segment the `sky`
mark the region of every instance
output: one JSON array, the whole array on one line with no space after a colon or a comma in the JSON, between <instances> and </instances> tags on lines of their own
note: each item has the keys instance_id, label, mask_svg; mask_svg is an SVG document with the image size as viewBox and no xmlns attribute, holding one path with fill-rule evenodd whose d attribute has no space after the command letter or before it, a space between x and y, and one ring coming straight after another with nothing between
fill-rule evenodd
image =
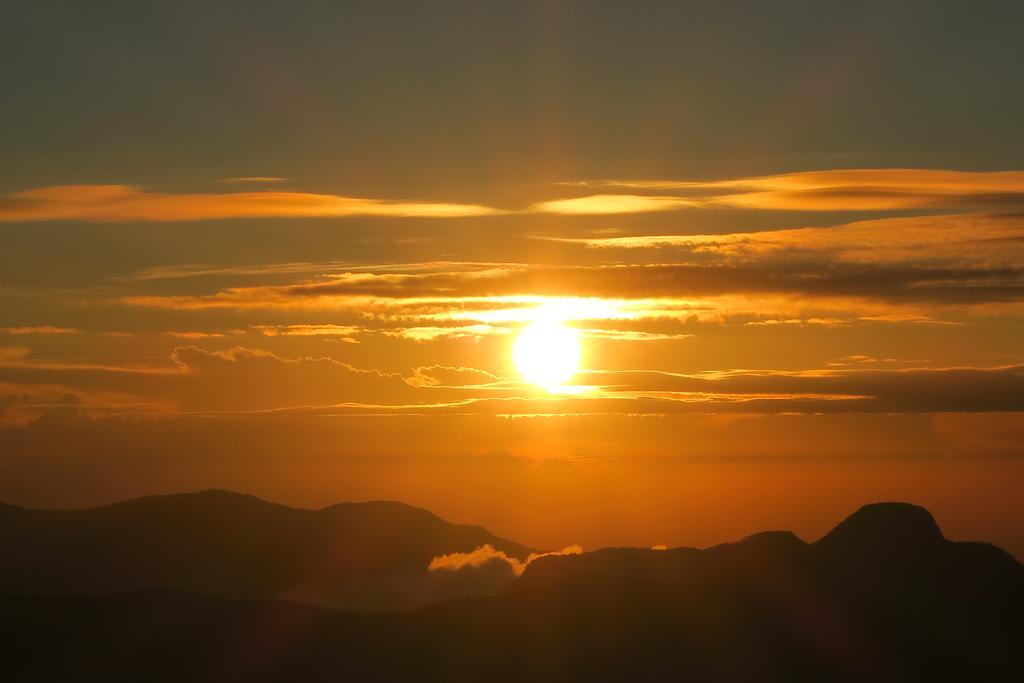
<instances>
[{"instance_id":1,"label":"sky","mask_svg":"<svg viewBox=\"0 0 1024 683\"><path fill-rule=\"evenodd\" d=\"M710 545L767 528L789 528L812 540L865 502L900 499L928 506L951 537L996 542L1024 558L1024 200L1024 89L1019 88L1024 8L1017 2L429 2L12 2L0 7L0 237L0 501L35 507L78 507L147 494L219 487L305 507L372 498L401 500L540 548L616 545ZM580 350L579 368L555 389L527 382L512 353L519 335L540 319L572 332Z\"/></svg>"}]
</instances>

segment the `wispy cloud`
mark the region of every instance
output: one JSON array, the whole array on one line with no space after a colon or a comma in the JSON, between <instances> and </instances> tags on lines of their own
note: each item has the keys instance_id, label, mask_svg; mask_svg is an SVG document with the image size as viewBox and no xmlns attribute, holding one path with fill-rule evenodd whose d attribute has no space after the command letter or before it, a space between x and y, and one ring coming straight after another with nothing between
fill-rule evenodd
<instances>
[{"instance_id":1,"label":"wispy cloud","mask_svg":"<svg viewBox=\"0 0 1024 683\"><path fill-rule=\"evenodd\" d=\"M287 178L271 176L240 176L221 179L221 182L229 184L271 184L284 182L288 180Z\"/></svg>"},{"instance_id":2,"label":"wispy cloud","mask_svg":"<svg viewBox=\"0 0 1024 683\"><path fill-rule=\"evenodd\" d=\"M235 330L230 332L193 331L172 331L164 333L165 335L179 339L196 340L210 338L222 338L228 336L228 334L237 334L242 331Z\"/></svg>"},{"instance_id":3,"label":"wispy cloud","mask_svg":"<svg viewBox=\"0 0 1024 683\"><path fill-rule=\"evenodd\" d=\"M440 365L433 365L414 368L412 377L406 379L410 384L420 387L457 387L476 386L494 384L503 380L498 376L483 370L461 366L455 367Z\"/></svg>"},{"instance_id":4,"label":"wispy cloud","mask_svg":"<svg viewBox=\"0 0 1024 683\"><path fill-rule=\"evenodd\" d=\"M718 234L599 237L573 240L582 249L573 256L578 265L454 262L366 265L292 283L219 288L204 294L138 294L119 298L120 304L147 308L193 310L275 311L294 315L330 311L369 333L422 342L507 335L546 310L578 326L588 337L619 343L639 343L681 339L695 331L680 325L716 324L756 326L825 327L884 325L961 325L969 318L1024 314L1024 217L979 214L876 219L835 226ZM608 250L620 250L611 263L603 259ZM660 321L657 326L636 326L643 320ZM632 253L647 248L655 253Z\"/></svg>"},{"instance_id":5,"label":"wispy cloud","mask_svg":"<svg viewBox=\"0 0 1024 683\"><path fill-rule=\"evenodd\" d=\"M0 198L0 222L72 220L99 222L134 221L189 221L239 218L380 216L397 217L455 217L509 214L620 215L712 207L829 211L965 208L1024 208L1024 171L977 172L925 169L854 169L816 171L708 181L648 180L605 180L564 183L582 189L592 188L625 190L543 200L514 211L479 204L362 198L331 194L262 190L219 193L173 193L152 191L129 185L59 185L26 190ZM238 184L272 184L285 179L270 177L238 177L223 181Z\"/></svg>"},{"instance_id":6,"label":"wispy cloud","mask_svg":"<svg viewBox=\"0 0 1024 683\"><path fill-rule=\"evenodd\" d=\"M262 335L271 337L280 336L314 336L341 337L344 341L356 342L355 336L366 330L358 326L335 325L329 324L293 324L291 325L256 325L252 326Z\"/></svg>"},{"instance_id":7,"label":"wispy cloud","mask_svg":"<svg viewBox=\"0 0 1024 683\"><path fill-rule=\"evenodd\" d=\"M531 321L539 309L558 306L558 317L572 321L665 318L730 319L752 325L802 324L841 325L867 321L946 324L952 314L1014 314L1024 307L1024 215L967 214L875 219L833 226L716 234L549 238L582 246L575 265L441 261L350 266L328 263L323 274L289 283L219 288L203 294L135 294L119 298L121 304L153 308L199 310L346 311L364 319L389 322L372 329L385 335L419 341L506 334L518 324ZM273 281L292 271L300 277L314 274L315 264L285 264L280 272L272 265L243 269ZM666 330L646 329L649 334L617 334L618 327L592 335L623 340L654 340ZM621 251L611 263L602 259L611 250Z\"/></svg>"},{"instance_id":8,"label":"wispy cloud","mask_svg":"<svg viewBox=\"0 0 1024 683\"><path fill-rule=\"evenodd\" d=\"M481 323L479 324L443 326L429 325L423 325L382 328L377 330L383 335L419 342L456 339L480 339L487 336L508 334L512 332L513 328Z\"/></svg>"},{"instance_id":9,"label":"wispy cloud","mask_svg":"<svg viewBox=\"0 0 1024 683\"><path fill-rule=\"evenodd\" d=\"M536 213L547 213L573 215L602 215L625 214L668 211L699 206L698 202L680 197L627 194L602 194L546 201L534 204L527 210Z\"/></svg>"},{"instance_id":10,"label":"wispy cloud","mask_svg":"<svg viewBox=\"0 0 1024 683\"><path fill-rule=\"evenodd\" d=\"M576 555L580 554L584 551L580 546L574 545L556 551L544 553L533 553L524 561L511 556L488 545L483 545L467 553L459 552L438 556L432 559L427 569L432 572L455 572L469 569L478 570L492 563L500 563L507 564L516 576L521 575L532 562L543 557L553 556Z\"/></svg>"},{"instance_id":11,"label":"wispy cloud","mask_svg":"<svg viewBox=\"0 0 1024 683\"><path fill-rule=\"evenodd\" d=\"M679 206L729 206L742 208L829 211L1005 207L1024 207L1024 171L973 172L936 169L837 169L707 181L686 181L666 179L606 180L572 183L577 187L611 188L665 192L674 191L681 193ZM634 195L595 195L595 197L617 197ZM588 197L576 199L586 205Z\"/></svg>"},{"instance_id":12,"label":"wispy cloud","mask_svg":"<svg viewBox=\"0 0 1024 683\"><path fill-rule=\"evenodd\" d=\"M530 302L536 300L532 308L564 298L575 298L592 309L594 320L616 315L630 318L614 300L667 300L660 302L689 308L707 308L701 301L714 296L798 296L822 300L848 298L885 302L967 306L988 303L1010 303L1024 301L1024 267L983 267L894 263L829 263L780 260L768 262L695 264L689 263L514 267L476 277L463 273L364 275L342 275L296 285L230 288L207 295L193 296L139 295L120 298L122 304L157 308L206 309L251 309L334 310L360 308L367 313L395 305L479 309L474 315L463 317L482 323L500 323L511 319L503 308L519 308L523 321L531 318ZM587 312L569 313L571 319L587 319ZM861 315L885 315L896 311L872 311Z\"/></svg>"},{"instance_id":13,"label":"wispy cloud","mask_svg":"<svg viewBox=\"0 0 1024 683\"><path fill-rule=\"evenodd\" d=\"M91 397L89 404L96 407L163 406L164 411L227 414L286 410L320 411L326 415L388 415L419 414L470 415L744 413L874 413L1005 412L1024 411L1024 365L988 367L883 367L867 356L846 360L855 367L830 365L802 370L732 369L687 373L646 370L584 370L572 382L583 390L570 396L552 397L534 388L481 369L438 365L418 367L406 375L358 367L327 357L286 358L260 349L236 347L225 351L209 351L192 346L176 348L170 365L154 367L131 367L30 361L23 350L15 349L0 365L0 386L6 396L38 396L21 402L27 406L47 401L69 402L63 396Z\"/></svg>"},{"instance_id":14,"label":"wispy cloud","mask_svg":"<svg viewBox=\"0 0 1024 683\"><path fill-rule=\"evenodd\" d=\"M982 172L935 169L893 168L859 168L809 171L708 181L642 180L620 180L586 181L574 184L580 186L617 187L655 189L735 188L744 189L779 190L842 188L905 190L973 194L980 192L1024 192L1024 170Z\"/></svg>"},{"instance_id":15,"label":"wispy cloud","mask_svg":"<svg viewBox=\"0 0 1024 683\"><path fill-rule=\"evenodd\" d=\"M190 221L241 218L378 216L399 217L454 217L491 215L503 212L495 208L473 204L387 200L298 192L262 191L223 193L170 193L154 192L127 185L67 185L47 187L15 193L0 199L0 222L71 220L98 222L142 221Z\"/></svg>"},{"instance_id":16,"label":"wispy cloud","mask_svg":"<svg viewBox=\"0 0 1024 683\"><path fill-rule=\"evenodd\" d=\"M49 326L17 326L15 327L0 327L0 332L13 335L52 335L77 334L82 331L76 328Z\"/></svg>"},{"instance_id":17,"label":"wispy cloud","mask_svg":"<svg viewBox=\"0 0 1024 683\"><path fill-rule=\"evenodd\" d=\"M805 259L810 257L861 263L957 263L975 265L1013 265L1024 262L1024 215L955 214L876 219L856 222L830 227L811 227L751 232L730 232L718 234L667 234L571 238L536 236L539 239L580 244L591 249L620 250L650 249L681 252L690 257L701 256L723 260Z\"/></svg>"},{"instance_id":18,"label":"wispy cloud","mask_svg":"<svg viewBox=\"0 0 1024 683\"><path fill-rule=\"evenodd\" d=\"M888 410L908 412L1021 411L1024 407L1024 365L986 368L971 367L890 369L842 369L832 368L798 371L770 371L736 370L698 373L690 375L653 371L590 372L581 374L576 380L581 384L601 387L606 396L608 392L667 398L674 396L682 400L715 400L719 397L747 397L757 399L786 399L791 397L856 399L861 405L846 410Z\"/></svg>"},{"instance_id":19,"label":"wispy cloud","mask_svg":"<svg viewBox=\"0 0 1024 683\"><path fill-rule=\"evenodd\" d=\"M435 261L385 263L372 263L345 261L330 261L267 263L244 265L188 264L153 267L142 269L131 275L120 279L129 281L168 280L192 278L266 276L296 274L316 275L351 272L378 272L386 270L397 272L421 272L463 270L480 270L497 267L506 267L508 263L439 260Z\"/></svg>"},{"instance_id":20,"label":"wispy cloud","mask_svg":"<svg viewBox=\"0 0 1024 683\"><path fill-rule=\"evenodd\" d=\"M657 332L651 332L635 330L600 329L585 329L581 331L584 337L598 339L602 339L618 341L672 341L691 338L695 335L690 334Z\"/></svg>"}]
</instances>

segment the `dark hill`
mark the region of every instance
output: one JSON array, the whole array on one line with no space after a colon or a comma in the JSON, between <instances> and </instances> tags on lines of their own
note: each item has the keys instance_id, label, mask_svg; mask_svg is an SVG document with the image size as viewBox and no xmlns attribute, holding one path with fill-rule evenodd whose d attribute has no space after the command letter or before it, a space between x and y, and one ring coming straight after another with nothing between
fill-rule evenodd
<instances>
[{"instance_id":1,"label":"dark hill","mask_svg":"<svg viewBox=\"0 0 1024 683\"><path fill-rule=\"evenodd\" d=\"M929 546L942 545L945 540L940 529L931 514L925 508L905 503L877 503L864 506L842 522L818 542L818 546L859 551L867 553L916 551Z\"/></svg>"},{"instance_id":2,"label":"dark hill","mask_svg":"<svg viewBox=\"0 0 1024 683\"><path fill-rule=\"evenodd\" d=\"M4 549L0 570L0 594L15 595L95 594L144 590L174 590L224 597L276 597L298 586L330 588L356 581L423 573L433 556L454 552L467 552L487 543L513 556L525 558L532 549L494 536L481 527L451 524L425 510L394 502L345 503L318 510L297 509L226 491L211 490L198 493L148 497L95 508L63 511L26 510L9 506L0 507L0 548Z\"/></svg>"},{"instance_id":3,"label":"dark hill","mask_svg":"<svg viewBox=\"0 0 1024 683\"><path fill-rule=\"evenodd\" d=\"M4 666L18 680L305 680L460 681L465 680L606 681L991 681L1016 679L1024 633L1024 566L996 547L944 540L927 511L910 506L888 504L863 508L820 541L808 544L788 532L769 532L704 550L605 549L576 556L548 556L535 561L501 595L439 603L411 614L353 615L273 601L234 601L154 593L70 598L12 598L0 602L0 627L10 651Z\"/></svg>"}]
</instances>

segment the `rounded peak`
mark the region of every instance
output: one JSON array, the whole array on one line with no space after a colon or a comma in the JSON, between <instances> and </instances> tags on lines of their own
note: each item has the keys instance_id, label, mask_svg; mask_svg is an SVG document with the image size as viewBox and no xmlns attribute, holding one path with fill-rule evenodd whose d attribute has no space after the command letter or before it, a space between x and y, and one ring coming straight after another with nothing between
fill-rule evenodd
<instances>
[{"instance_id":1,"label":"rounded peak","mask_svg":"<svg viewBox=\"0 0 1024 683\"><path fill-rule=\"evenodd\" d=\"M786 530L769 530L752 534L745 537L737 543L753 546L803 547L807 544L793 532Z\"/></svg>"},{"instance_id":2,"label":"rounded peak","mask_svg":"<svg viewBox=\"0 0 1024 683\"><path fill-rule=\"evenodd\" d=\"M352 501L337 503L316 510L316 512L327 514L347 514L355 512L366 514L398 515L410 518L444 521L431 511L418 507L397 501L383 500L371 500L367 501Z\"/></svg>"},{"instance_id":3,"label":"rounded peak","mask_svg":"<svg viewBox=\"0 0 1024 683\"><path fill-rule=\"evenodd\" d=\"M211 498L232 499L256 499L257 497L249 494L245 494L225 489L213 488L192 492L188 492L180 494L170 494L173 495Z\"/></svg>"},{"instance_id":4,"label":"rounded peak","mask_svg":"<svg viewBox=\"0 0 1024 683\"><path fill-rule=\"evenodd\" d=\"M150 495L92 508L84 508L84 512L94 511L99 513L130 510L141 511L166 511L208 509L243 509L284 507L263 500L255 496L219 489L207 489L199 491L182 493Z\"/></svg>"},{"instance_id":5,"label":"rounded peak","mask_svg":"<svg viewBox=\"0 0 1024 683\"><path fill-rule=\"evenodd\" d=\"M893 548L936 544L946 540L931 513L923 507L903 502L883 502L865 505L848 517L817 543L828 546L879 547Z\"/></svg>"},{"instance_id":6,"label":"rounded peak","mask_svg":"<svg viewBox=\"0 0 1024 683\"><path fill-rule=\"evenodd\" d=\"M770 542L774 541L783 542L795 542L804 543L794 532L787 530L767 530L765 531L757 532L744 537L740 542L747 542L752 541L757 542L761 541Z\"/></svg>"},{"instance_id":7,"label":"rounded peak","mask_svg":"<svg viewBox=\"0 0 1024 683\"><path fill-rule=\"evenodd\" d=\"M163 501L168 502L195 501L239 502L271 504L253 495L240 493L224 489L211 488L192 492L158 495L144 497L137 500Z\"/></svg>"}]
</instances>

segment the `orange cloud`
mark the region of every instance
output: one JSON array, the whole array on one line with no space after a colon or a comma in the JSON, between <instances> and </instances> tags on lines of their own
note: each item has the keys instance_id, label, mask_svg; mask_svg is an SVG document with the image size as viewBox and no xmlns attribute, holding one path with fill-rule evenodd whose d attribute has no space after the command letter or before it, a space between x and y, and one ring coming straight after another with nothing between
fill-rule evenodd
<instances>
[{"instance_id":1,"label":"orange cloud","mask_svg":"<svg viewBox=\"0 0 1024 683\"><path fill-rule=\"evenodd\" d=\"M984 304L1018 305L1024 298L1024 267L1014 264L992 268L987 264L898 261L863 263L824 252L800 259L790 250L774 258L711 262L642 263L584 266L512 266L482 274L461 272L362 274L345 274L293 285L228 288L208 295L150 295L121 297L120 304L157 308L224 309L353 310L367 317L381 316L396 320L468 320L488 324L531 321L544 306L560 305L559 317L569 320L606 319L633 319L647 315L693 316L709 310L734 311L722 304L745 306L741 298L756 299L759 306L766 297L799 297L822 313L826 307L820 302L859 301L857 316L897 314L928 316L926 310L891 310L895 304L966 308ZM772 312L776 310L754 307L740 310ZM890 307L871 310L872 302ZM718 301L731 296L732 302Z\"/></svg>"},{"instance_id":2,"label":"orange cloud","mask_svg":"<svg viewBox=\"0 0 1024 683\"><path fill-rule=\"evenodd\" d=\"M663 341L678 340L692 338L693 334L652 332L633 330L599 329L585 329L581 331L584 337L589 338L619 341Z\"/></svg>"},{"instance_id":3,"label":"orange cloud","mask_svg":"<svg viewBox=\"0 0 1024 683\"><path fill-rule=\"evenodd\" d=\"M47 335L70 334L76 334L81 332L81 330L74 328L50 326L19 326L15 327L4 327L0 328L0 332L13 335L25 335L32 334Z\"/></svg>"},{"instance_id":4,"label":"orange cloud","mask_svg":"<svg viewBox=\"0 0 1024 683\"><path fill-rule=\"evenodd\" d=\"M412 377L406 379L412 386L429 387L445 386L450 387L481 386L498 382L503 378L488 372L474 368L462 367L453 367L441 365L434 365L414 368Z\"/></svg>"},{"instance_id":5,"label":"orange cloud","mask_svg":"<svg viewBox=\"0 0 1024 683\"><path fill-rule=\"evenodd\" d=\"M650 197L657 200L676 200L679 205L672 207L670 201L663 202L667 208L681 208L685 206L729 206L741 208L822 211L865 210L890 210L916 208L1017 207L1024 206L1024 171L976 172L930 169L838 169L708 181L644 180L610 180L575 183L584 187L619 188L630 190L675 191L687 194L677 197ZM637 196L633 195L596 195L602 197ZM729 194L713 194L720 190L728 190ZM579 202L590 198L568 201Z\"/></svg>"},{"instance_id":6,"label":"orange cloud","mask_svg":"<svg viewBox=\"0 0 1024 683\"><path fill-rule=\"evenodd\" d=\"M843 169L799 172L702 183L703 187L724 187L753 188L771 190L795 190L841 188L904 190L920 192L972 194L984 192L1024 192L1024 171L979 172L938 169L921 169L899 168L889 169L867 168L863 169Z\"/></svg>"},{"instance_id":7,"label":"orange cloud","mask_svg":"<svg viewBox=\"0 0 1024 683\"><path fill-rule=\"evenodd\" d=\"M150 414L154 411L214 415L301 412L325 416L478 415L503 416L611 414L630 415L706 414L1024 412L1024 366L883 368L871 362L841 369L835 366L797 371L727 370L685 374L646 370L580 371L574 384L582 389L577 395L554 397L531 387L477 369L436 366L416 369L411 376L362 369L328 358L284 358L256 349L237 348L218 353L187 346L174 351L174 368L140 368L27 362L21 357L0 363L0 398L7 396L15 413L48 405L69 405L68 395L89 411Z\"/></svg>"},{"instance_id":8,"label":"orange cloud","mask_svg":"<svg viewBox=\"0 0 1024 683\"><path fill-rule=\"evenodd\" d=\"M223 178L220 182L231 184L268 184L284 182L288 180L287 178L271 176L244 176L240 177Z\"/></svg>"},{"instance_id":9,"label":"orange cloud","mask_svg":"<svg viewBox=\"0 0 1024 683\"><path fill-rule=\"evenodd\" d=\"M146 191L129 185L67 185L47 187L15 193L0 200L0 221L10 222L64 220L76 220L96 222L141 221L187 221L237 218L381 216L398 217L456 217L490 215L503 212L491 207L471 204L395 201L298 192L266 191L223 193L163 193Z\"/></svg>"},{"instance_id":10,"label":"orange cloud","mask_svg":"<svg viewBox=\"0 0 1024 683\"><path fill-rule=\"evenodd\" d=\"M1024 171L976 172L924 169L854 169L817 171L709 181L641 180L612 180L569 183L583 187L620 188L631 192L605 193L535 202L517 213L573 215L621 215L721 206L743 208L823 211L844 210L890 210L914 208L1024 207ZM125 221L181 221L273 217L343 217L348 216L439 217L487 216L514 212L477 204L389 200L314 193L264 190L222 193L158 193L127 185L62 185L26 190L0 198L0 222L75 220L98 222ZM238 177L224 180L231 183L267 184L284 180L272 177Z\"/></svg>"},{"instance_id":11,"label":"orange cloud","mask_svg":"<svg viewBox=\"0 0 1024 683\"><path fill-rule=\"evenodd\" d=\"M512 332L512 328L498 326L487 324L473 324L469 325L447 326L420 325L399 327L379 330L383 335L419 342L437 341L443 339L480 339L486 336L508 334Z\"/></svg>"},{"instance_id":12,"label":"orange cloud","mask_svg":"<svg viewBox=\"0 0 1024 683\"><path fill-rule=\"evenodd\" d=\"M435 572L454 572L469 569L480 569L492 564L507 564L517 576L522 574L528 565L537 559L548 556L577 555L582 553L583 549L577 545L569 546L557 551L530 554L524 562L520 560L494 548L490 545L483 545L468 553L454 553L438 556L432 559L428 567L428 571Z\"/></svg>"},{"instance_id":13,"label":"orange cloud","mask_svg":"<svg viewBox=\"0 0 1024 683\"><path fill-rule=\"evenodd\" d=\"M351 326L324 324L317 325L309 324L295 324L291 325L256 325L252 327L259 331L262 335L271 337L280 336L316 336L339 337L344 341L351 343L358 343L354 336L365 331L365 329L357 326Z\"/></svg>"},{"instance_id":14,"label":"orange cloud","mask_svg":"<svg viewBox=\"0 0 1024 683\"><path fill-rule=\"evenodd\" d=\"M168 336L181 339L194 340L209 338L222 338L227 336L227 333L219 332L191 331L173 331L164 333ZM116 335L119 333L107 333L110 334ZM238 331L232 331L232 333L238 333Z\"/></svg>"},{"instance_id":15,"label":"orange cloud","mask_svg":"<svg viewBox=\"0 0 1024 683\"><path fill-rule=\"evenodd\" d=\"M665 196L603 194L540 202L529 207L529 212L575 215L604 215L642 213L674 210L699 206L697 202L679 197Z\"/></svg>"},{"instance_id":16,"label":"orange cloud","mask_svg":"<svg viewBox=\"0 0 1024 683\"><path fill-rule=\"evenodd\" d=\"M679 250L689 254L733 260L776 258L793 259L819 255L850 262L865 263L888 263L911 261L924 263L947 262L994 265L1016 265L1024 260L1024 215L959 214L875 219L828 227L812 227L751 232L682 235L673 234L586 238L537 238L556 241L576 243L592 249L644 249Z\"/></svg>"}]
</instances>

